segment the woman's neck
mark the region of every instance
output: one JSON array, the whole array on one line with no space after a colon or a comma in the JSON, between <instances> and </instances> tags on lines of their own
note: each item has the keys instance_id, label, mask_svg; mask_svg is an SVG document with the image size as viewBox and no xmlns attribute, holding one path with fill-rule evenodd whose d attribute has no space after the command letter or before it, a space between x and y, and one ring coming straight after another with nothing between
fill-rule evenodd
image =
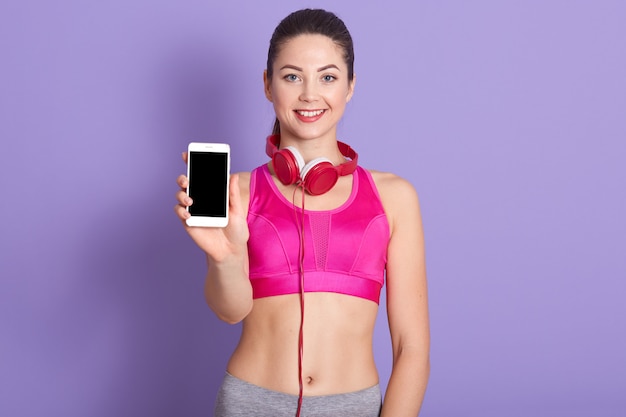
<instances>
[{"instance_id":1,"label":"woman's neck","mask_svg":"<svg viewBox=\"0 0 626 417\"><path fill-rule=\"evenodd\" d=\"M316 158L323 157L328 158L333 164L337 165L345 162L345 158L341 153L337 144L337 139L335 135L328 135L324 137L307 139L303 138L297 138L291 135L286 134L285 136L281 135L280 143L279 147L282 148L289 146L295 147L302 156L306 163Z\"/></svg>"}]
</instances>

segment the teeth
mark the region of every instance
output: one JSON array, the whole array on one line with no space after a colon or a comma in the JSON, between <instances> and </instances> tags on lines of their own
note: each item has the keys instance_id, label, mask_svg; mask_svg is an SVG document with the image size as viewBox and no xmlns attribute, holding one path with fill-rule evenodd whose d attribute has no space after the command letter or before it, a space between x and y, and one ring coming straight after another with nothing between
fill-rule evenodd
<instances>
[{"instance_id":1,"label":"teeth","mask_svg":"<svg viewBox=\"0 0 626 417\"><path fill-rule=\"evenodd\" d=\"M323 110L317 110L315 111L297 111L299 114L305 117L314 117L319 115L323 113L325 111Z\"/></svg>"}]
</instances>

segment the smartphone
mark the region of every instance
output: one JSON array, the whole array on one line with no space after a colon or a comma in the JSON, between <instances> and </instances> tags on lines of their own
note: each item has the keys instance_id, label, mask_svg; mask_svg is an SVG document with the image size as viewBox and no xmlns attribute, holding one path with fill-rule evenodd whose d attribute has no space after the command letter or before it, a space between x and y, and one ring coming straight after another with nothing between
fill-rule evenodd
<instances>
[{"instance_id":1,"label":"smartphone","mask_svg":"<svg viewBox=\"0 0 626 417\"><path fill-rule=\"evenodd\" d=\"M187 173L188 181L187 195L194 201L187 209L191 216L186 221L187 225L205 227L225 227L228 223L230 166L230 145L222 143L207 143L193 142L188 145Z\"/></svg>"}]
</instances>

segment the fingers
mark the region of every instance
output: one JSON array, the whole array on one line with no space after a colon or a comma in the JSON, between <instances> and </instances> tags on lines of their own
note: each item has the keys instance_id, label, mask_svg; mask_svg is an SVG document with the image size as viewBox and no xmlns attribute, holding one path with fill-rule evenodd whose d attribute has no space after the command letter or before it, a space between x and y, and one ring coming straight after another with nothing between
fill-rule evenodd
<instances>
[{"instance_id":1,"label":"fingers","mask_svg":"<svg viewBox=\"0 0 626 417\"><path fill-rule=\"evenodd\" d=\"M176 193L176 199L180 205L186 208L187 207L192 205L193 204L193 200L187 195L185 191L181 190Z\"/></svg>"},{"instance_id":2,"label":"fingers","mask_svg":"<svg viewBox=\"0 0 626 417\"><path fill-rule=\"evenodd\" d=\"M183 152L182 154L182 158L185 163L187 163L188 159L188 152Z\"/></svg>"},{"instance_id":3,"label":"fingers","mask_svg":"<svg viewBox=\"0 0 626 417\"><path fill-rule=\"evenodd\" d=\"M181 220L185 220L189 218L190 214L187 209L193 202L191 198L187 196L186 192L181 190L176 193L176 199L179 203L174 207L174 211Z\"/></svg>"},{"instance_id":4,"label":"fingers","mask_svg":"<svg viewBox=\"0 0 626 417\"><path fill-rule=\"evenodd\" d=\"M188 184L188 180L186 176L180 175L177 179L177 183L181 189L176 192L176 200L184 207L191 206L192 202L191 198L188 196L186 191Z\"/></svg>"},{"instance_id":5,"label":"fingers","mask_svg":"<svg viewBox=\"0 0 626 417\"><path fill-rule=\"evenodd\" d=\"M176 181L180 188L184 190L188 187L188 178L184 175L180 175L177 179Z\"/></svg>"},{"instance_id":6,"label":"fingers","mask_svg":"<svg viewBox=\"0 0 626 417\"><path fill-rule=\"evenodd\" d=\"M178 203L174 208L175 214L183 221L191 217L187 209L193 202L191 198L187 195L186 191L188 184L188 178L184 175L180 175L177 179L177 183L180 188L180 190L176 192L176 199Z\"/></svg>"},{"instance_id":7,"label":"fingers","mask_svg":"<svg viewBox=\"0 0 626 417\"><path fill-rule=\"evenodd\" d=\"M175 206L174 207L174 211L177 216L181 221L185 222L190 216L190 215L185 206L179 204Z\"/></svg>"}]
</instances>

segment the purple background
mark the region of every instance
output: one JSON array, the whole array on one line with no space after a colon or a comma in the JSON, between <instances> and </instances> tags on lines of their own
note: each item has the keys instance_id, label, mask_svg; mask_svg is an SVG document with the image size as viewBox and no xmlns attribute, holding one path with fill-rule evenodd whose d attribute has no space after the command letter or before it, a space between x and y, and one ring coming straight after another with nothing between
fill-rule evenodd
<instances>
[{"instance_id":1,"label":"purple background","mask_svg":"<svg viewBox=\"0 0 626 417\"><path fill-rule=\"evenodd\" d=\"M240 328L220 323L205 305L202 293L205 261L173 215L175 177L186 169L179 156L190 140L230 142L234 170L248 170L266 161L263 142L272 125L272 108L263 95L261 78L272 28L290 11L310 5L330 8L345 20L355 38L357 89L340 129L341 138L356 148L365 167L396 172L410 180L420 192L426 233L432 332L432 374L422 416L626 416L626 220L626 3L619 1L428 1L342 2L109 0L105 2L4 0L0 6L0 416L207 416ZM374 344L384 388L390 369L389 339L382 310Z\"/></svg>"}]
</instances>

